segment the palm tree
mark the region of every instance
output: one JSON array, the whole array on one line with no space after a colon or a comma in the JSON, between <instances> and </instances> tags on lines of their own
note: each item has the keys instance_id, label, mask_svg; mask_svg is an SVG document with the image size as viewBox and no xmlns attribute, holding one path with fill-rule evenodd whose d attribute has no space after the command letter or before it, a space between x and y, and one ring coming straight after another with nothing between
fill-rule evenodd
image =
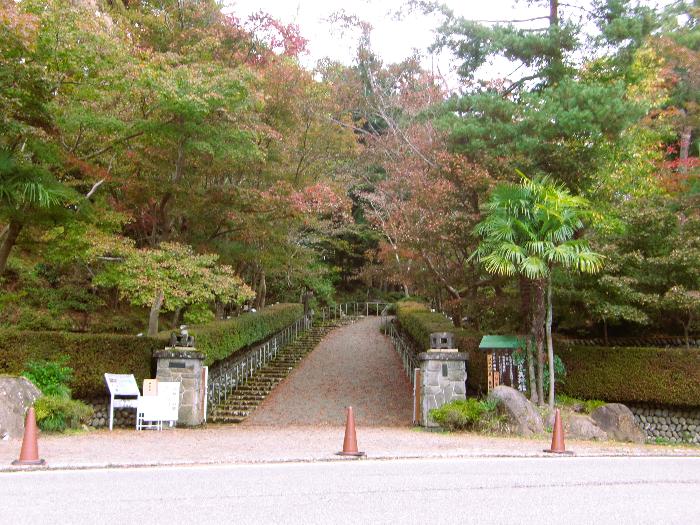
<instances>
[{"instance_id":1,"label":"palm tree","mask_svg":"<svg viewBox=\"0 0 700 525\"><path fill-rule=\"evenodd\" d=\"M476 225L474 232L483 239L473 255L489 273L509 276L522 275L532 283L534 292L534 306L531 321L531 331L537 350L537 365L536 390L531 388L532 401L542 404L544 400L543 384L544 370L544 340L546 331L549 371L549 405L554 406L554 360L551 333L552 316L551 279L552 268L557 265L567 269L587 273L596 273L602 268L603 256L591 250L586 240L574 238L576 233L584 227L584 219L591 216L588 201L582 197L572 195L564 186L545 177L533 180L520 173L522 180L519 185L501 184L494 189L486 206L486 218ZM530 368L531 386L534 368L531 364Z\"/></svg>"},{"instance_id":2,"label":"palm tree","mask_svg":"<svg viewBox=\"0 0 700 525\"><path fill-rule=\"evenodd\" d=\"M0 211L9 221L0 234L0 275L4 274L10 253L25 223L40 210L46 210L68 204L74 197L74 192L61 184L44 168L34 164L19 162L6 151L0 150Z\"/></svg>"}]
</instances>

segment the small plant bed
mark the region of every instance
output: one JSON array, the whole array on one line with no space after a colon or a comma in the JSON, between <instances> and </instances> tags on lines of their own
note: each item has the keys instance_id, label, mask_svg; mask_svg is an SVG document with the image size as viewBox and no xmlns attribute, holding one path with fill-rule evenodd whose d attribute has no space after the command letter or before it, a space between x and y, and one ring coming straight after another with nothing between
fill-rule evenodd
<instances>
[{"instance_id":1,"label":"small plant bed","mask_svg":"<svg viewBox=\"0 0 700 525\"><path fill-rule=\"evenodd\" d=\"M71 391L68 385L73 377L73 369L67 366L68 356L62 356L55 361L38 360L28 362L22 375L28 379L42 392L43 396L36 400L35 405L37 423L41 430L51 432L64 432L70 429L78 429L89 420L93 413L93 408L78 400L71 399Z\"/></svg>"},{"instance_id":2,"label":"small plant bed","mask_svg":"<svg viewBox=\"0 0 700 525\"><path fill-rule=\"evenodd\" d=\"M596 409L606 404L606 402L601 400L583 400L561 394L556 396L555 406L563 411L568 411L577 413L590 414Z\"/></svg>"},{"instance_id":3,"label":"small plant bed","mask_svg":"<svg viewBox=\"0 0 700 525\"><path fill-rule=\"evenodd\" d=\"M469 398L465 400L457 400L446 404L439 408L430 410L430 416L441 428L452 431L471 431L491 433L503 433L505 429L505 418L497 413L497 405L495 400L488 399L480 400L473 398Z\"/></svg>"}]
</instances>

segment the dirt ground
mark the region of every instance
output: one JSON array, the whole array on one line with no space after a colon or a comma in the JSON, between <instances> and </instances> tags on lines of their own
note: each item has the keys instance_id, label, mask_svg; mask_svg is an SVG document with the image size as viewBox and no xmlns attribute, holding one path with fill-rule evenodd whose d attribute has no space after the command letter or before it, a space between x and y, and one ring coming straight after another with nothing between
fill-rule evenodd
<instances>
[{"instance_id":1,"label":"dirt ground","mask_svg":"<svg viewBox=\"0 0 700 525\"><path fill-rule=\"evenodd\" d=\"M399 356L392 346L389 339L380 332L381 317L368 317L331 332L271 394L245 422L251 425L304 425L345 424L345 406L352 406L357 424L364 426L408 426L412 420L412 388L403 370Z\"/></svg>"}]
</instances>

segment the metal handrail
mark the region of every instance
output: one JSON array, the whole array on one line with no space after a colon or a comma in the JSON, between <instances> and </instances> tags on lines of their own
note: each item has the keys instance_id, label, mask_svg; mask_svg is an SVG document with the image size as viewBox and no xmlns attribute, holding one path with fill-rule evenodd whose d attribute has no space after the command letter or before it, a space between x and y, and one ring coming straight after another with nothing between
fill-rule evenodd
<instances>
[{"instance_id":1,"label":"metal handrail","mask_svg":"<svg viewBox=\"0 0 700 525\"><path fill-rule=\"evenodd\" d=\"M357 317L373 315L379 317L393 304L382 301L377 301L375 302L349 302L321 308L317 315L322 319L322 321L347 317Z\"/></svg>"},{"instance_id":2,"label":"metal handrail","mask_svg":"<svg viewBox=\"0 0 700 525\"><path fill-rule=\"evenodd\" d=\"M218 405L249 379L259 369L265 366L278 355L285 346L314 325L312 316L308 315L298 319L292 324L274 335L266 341L253 347L243 354L234 354L228 358L210 366L207 390L207 399L210 406Z\"/></svg>"},{"instance_id":3,"label":"metal handrail","mask_svg":"<svg viewBox=\"0 0 700 525\"><path fill-rule=\"evenodd\" d=\"M402 362L404 370L410 381L412 386L415 386L415 375L414 370L419 367L417 357L417 353L407 339L402 336L393 323L389 323L389 332L388 334L394 347L398 352Z\"/></svg>"}]
</instances>

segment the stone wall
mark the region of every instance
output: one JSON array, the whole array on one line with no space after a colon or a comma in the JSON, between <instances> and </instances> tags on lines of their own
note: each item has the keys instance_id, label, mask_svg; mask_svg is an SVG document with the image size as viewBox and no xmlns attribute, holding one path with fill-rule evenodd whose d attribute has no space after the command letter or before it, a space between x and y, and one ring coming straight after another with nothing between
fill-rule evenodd
<instances>
[{"instance_id":1,"label":"stone wall","mask_svg":"<svg viewBox=\"0 0 700 525\"><path fill-rule=\"evenodd\" d=\"M159 381L180 383L180 395L177 426L197 426L204 423L205 401L204 381L202 367L205 354L198 352L193 348L183 348L175 347L154 352L154 356L157 360L156 377Z\"/></svg>"},{"instance_id":2,"label":"stone wall","mask_svg":"<svg viewBox=\"0 0 700 525\"><path fill-rule=\"evenodd\" d=\"M107 428L109 425L109 397L86 400L83 401L93 407L94 413L88 425L94 428ZM124 409L120 408L115 410L114 415L114 428L135 428L135 423L136 409Z\"/></svg>"},{"instance_id":3,"label":"stone wall","mask_svg":"<svg viewBox=\"0 0 700 525\"><path fill-rule=\"evenodd\" d=\"M466 395L466 382L467 376L465 364L467 358L466 354L454 352L425 352L418 355L421 372L421 383L420 387L421 393L421 413L418 418L423 426L434 427L438 426L429 416L429 411L439 407L454 400L465 399Z\"/></svg>"},{"instance_id":4,"label":"stone wall","mask_svg":"<svg viewBox=\"0 0 700 525\"><path fill-rule=\"evenodd\" d=\"M661 439L676 443L689 443L700 444L700 407L683 409L678 408L643 406L628 406L634 415L636 424L646 433L648 440Z\"/></svg>"}]
</instances>

